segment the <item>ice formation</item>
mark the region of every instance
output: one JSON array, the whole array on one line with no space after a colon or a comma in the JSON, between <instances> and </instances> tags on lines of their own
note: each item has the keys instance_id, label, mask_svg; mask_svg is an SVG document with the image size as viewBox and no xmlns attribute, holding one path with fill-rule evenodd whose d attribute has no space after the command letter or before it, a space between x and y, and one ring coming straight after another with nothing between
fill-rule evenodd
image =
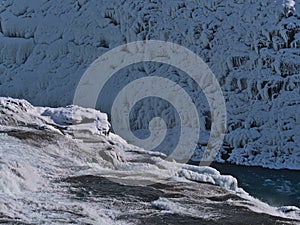
<instances>
[{"instance_id":1,"label":"ice formation","mask_svg":"<svg viewBox=\"0 0 300 225\"><path fill-rule=\"evenodd\" d=\"M78 81L90 64L102 54L115 47L132 41L149 39L169 41L185 46L200 56L210 67L220 82L227 103L228 127L224 145L227 146L217 160L247 165L257 165L266 167L299 169L300 161L300 121L299 114L300 54L299 50L300 42L299 2L290 0L278 1L265 0L253 1L239 0L219 1L215 0L187 1L155 1L149 0L140 2L108 0L102 1L93 0L51 1L44 0L22 1L5 0L0 3L0 95L27 99L35 105L63 106L72 104L73 95ZM194 83L180 71L161 65L142 63L122 70L116 77L98 102L98 108L105 112L109 113L111 102L118 91L134 78L152 75L162 75L182 85L193 99L203 116L203 132L209 132L211 123L209 109ZM166 105L153 100L148 107L141 103L133 113L137 118L133 124L134 129L144 129L150 117L156 114L151 108L158 108L167 116L172 110ZM200 140L202 147L205 146L205 140ZM194 159L202 155L196 152ZM172 118L169 127L174 126Z\"/></svg>"}]
</instances>

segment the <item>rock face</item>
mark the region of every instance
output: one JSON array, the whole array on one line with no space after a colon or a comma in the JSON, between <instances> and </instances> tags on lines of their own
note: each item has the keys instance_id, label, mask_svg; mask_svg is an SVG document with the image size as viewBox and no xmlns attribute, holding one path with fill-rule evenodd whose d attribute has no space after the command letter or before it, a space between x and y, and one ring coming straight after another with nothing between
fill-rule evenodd
<instances>
[{"instance_id":1,"label":"rock face","mask_svg":"<svg viewBox=\"0 0 300 225\"><path fill-rule=\"evenodd\" d=\"M169 41L185 46L200 56L210 67L220 82L227 104L228 126L224 149L218 159L240 164L280 168L300 168L300 120L299 116L300 104L300 22L299 15L300 5L293 0L281 1L260 0L256 1L223 1L219 0L175 1L100 1L73 0L69 1L17 1L8 0L2 2L0 8L0 95L27 99L36 105L62 106L71 104L77 83L90 64L102 54L115 47L133 41L151 39ZM97 106L108 114L114 98L120 89L134 79L145 76L162 75L178 83L189 93L203 117L203 132L209 131L211 123L209 109L204 96L191 80L182 72L164 65L147 63L141 63L121 70L109 84ZM144 129L152 117L158 114L168 115L173 113L169 105L156 100L147 100L148 104L139 104L133 111L134 118L132 124L134 130ZM173 127L178 121L170 119L168 126ZM206 140L199 140L204 146Z\"/></svg>"}]
</instances>

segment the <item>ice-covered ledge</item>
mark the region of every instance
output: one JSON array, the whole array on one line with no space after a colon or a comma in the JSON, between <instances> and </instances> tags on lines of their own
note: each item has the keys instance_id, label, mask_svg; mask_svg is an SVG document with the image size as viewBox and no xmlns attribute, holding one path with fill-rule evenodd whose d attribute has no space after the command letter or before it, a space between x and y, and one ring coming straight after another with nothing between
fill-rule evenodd
<instances>
[{"instance_id":1,"label":"ice-covered ledge","mask_svg":"<svg viewBox=\"0 0 300 225\"><path fill-rule=\"evenodd\" d=\"M43 130L56 133L62 135L72 136L76 142L83 141L83 143L95 145L101 140L105 140L108 143L112 143L118 148L112 148L116 152L107 154L101 155L105 160L109 158L116 168L120 170L134 170L140 163L141 169L144 165L145 172L150 166L155 172L155 176L159 175L162 171L166 171L165 177L174 175L198 182L205 182L221 186L232 191L241 191L238 187L236 179L230 176L223 176L215 169L208 167L200 167L177 164L178 163L163 161L167 157L163 153L147 151L129 144L120 137L110 132L108 136L110 125L107 119L107 115L94 109L88 109L73 105L71 106L57 108L41 107L35 107L25 100L14 99L12 98L0 97L0 118L1 132L5 132L13 136L18 137L22 136L22 129L27 128L32 128L38 131ZM17 128L6 128L2 125ZM93 151L95 146L92 146L91 151ZM18 130L20 135L16 134ZM40 138L39 141L44 142Z\"/></svg>"}]
</instances>

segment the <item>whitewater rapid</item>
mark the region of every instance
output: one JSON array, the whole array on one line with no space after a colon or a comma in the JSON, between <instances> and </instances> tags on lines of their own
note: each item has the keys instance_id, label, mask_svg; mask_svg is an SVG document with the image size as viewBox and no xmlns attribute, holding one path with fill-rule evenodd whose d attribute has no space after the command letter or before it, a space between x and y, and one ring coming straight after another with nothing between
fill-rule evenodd
<instances>
[{"instance_id":1,"label":"whitewater rapid","mask_svg":"<svg viewBox=\"0 0 300 225\"><path fill-rule=\"evenodd\" d=\"M103 130L107 129L108 123L104 115L98 111L74 106L56 109L46 108L35 108L26 101L8 98L0 98L0 144L0 221L9 224L21 223L58 224L74 223L79 224L160 224L162 220L175 224L185 221L189 224L245 224L253 222L253 218L271 224L277 222L281 224L298 224L300 219L298 207L274 208L250 196L239 187L237 181L234 177L221 175L218 171L210 167L202 167L179 164L165 161L166 155L158 152L150 152L131 145L115 134L106 135L102 134ZM74 116L76 122L69 124L70 114ZM86 120L93 115L97 115L94 120ZM241 217L247 218L246 222L240 221ZM52 115L60 115L59 120Z\"/></svg>"}]
</instances>

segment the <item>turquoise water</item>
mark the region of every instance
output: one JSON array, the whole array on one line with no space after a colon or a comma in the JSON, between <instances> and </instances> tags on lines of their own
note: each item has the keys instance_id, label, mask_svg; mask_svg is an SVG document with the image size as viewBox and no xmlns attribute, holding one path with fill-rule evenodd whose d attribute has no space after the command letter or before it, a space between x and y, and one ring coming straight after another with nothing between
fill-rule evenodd
<instances>
[{"instance_id":1,"label":"turquoise water","mask_svg":"<svg viewBox=\"0 0 300 225\"><path fill-rule=\"evenodd\" d=\"M241 187L250 194L255 197L274 206L292 205L300 207L300 171L290 170L279 170L267 169L259 167L255 167L241 166L215 163L211 165L223 174L227 174L232 175L238 179L239 185Z\"/></svg>"}]
</instances>

